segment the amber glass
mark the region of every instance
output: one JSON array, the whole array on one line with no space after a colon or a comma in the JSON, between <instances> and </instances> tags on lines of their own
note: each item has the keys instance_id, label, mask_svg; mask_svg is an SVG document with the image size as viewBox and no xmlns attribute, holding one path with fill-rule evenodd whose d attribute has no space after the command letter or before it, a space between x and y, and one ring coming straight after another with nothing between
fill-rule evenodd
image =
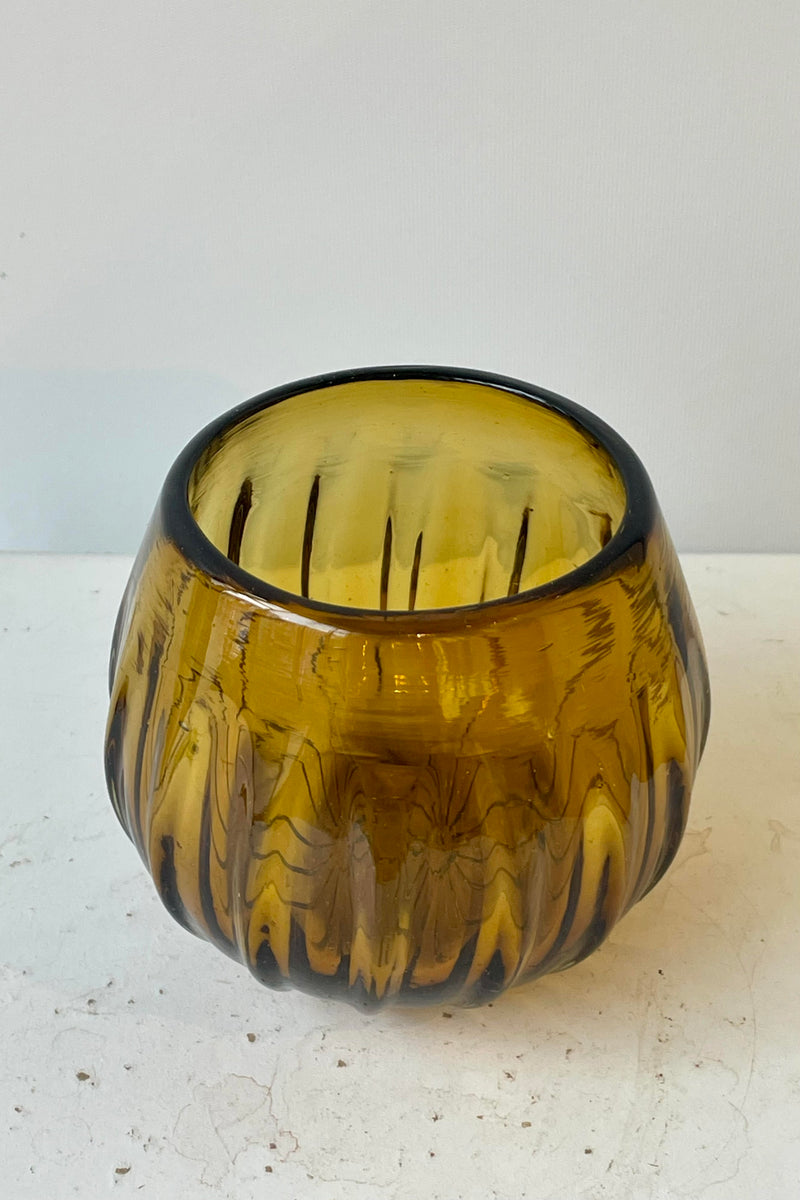
<instances>
[{"instance_id":1,"label":"amber glass","mask_svg":"<svg viewBox=\"0 0 800 1200\"><path fill-rule=\"evenodd\" d=\"M512 985L574 964L596 948L617 920L660 879L676 852L708 726L710 694L701 640L679 565L645 471L629 447L599 419L561 398L512 379L442 368L379 368L310 379L267 393L219 419L190 443L170 472L124 596L113 640L106 761L111 800L174 918L242 962L269 987L290 986L368 1006L392 1001L480 1003Z\"/></svg>"}]
</instances>

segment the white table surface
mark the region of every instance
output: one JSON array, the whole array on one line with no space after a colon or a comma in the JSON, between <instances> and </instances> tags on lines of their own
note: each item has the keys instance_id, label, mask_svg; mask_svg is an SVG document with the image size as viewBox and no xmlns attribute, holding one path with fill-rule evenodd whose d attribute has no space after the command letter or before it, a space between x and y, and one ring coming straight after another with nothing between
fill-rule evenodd
<instances>
[{"instance_id":1,"label":"white table surface","mask_svg":"<svg viewBox=\"0 0 800 1200\"><path fill-rule=\"evenodd\" d=\"M186 933L168 916L107 802L101 766L108 647L116 609L131 560L123 557L0 556L0 738L0 1191L7 1199L115 1196L277 1198L333 1200L578 1200L582 1198L768 1200L800 1196L800 556L689 556L683 561L707 643L713 690L712 729L682 849L666 879L623 920L600 950L577 968L506 994L490 1007L361 1014L344 1005L263 989L240 967Z\"/></svg>"}]
</instances>

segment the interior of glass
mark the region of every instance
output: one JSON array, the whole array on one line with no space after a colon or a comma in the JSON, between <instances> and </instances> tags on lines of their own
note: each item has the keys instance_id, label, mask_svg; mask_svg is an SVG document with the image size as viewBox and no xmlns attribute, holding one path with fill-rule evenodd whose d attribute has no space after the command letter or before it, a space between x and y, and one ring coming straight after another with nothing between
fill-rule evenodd
<instances>
[{"instance_id":1,"label":"interior of glass","mask_svg":"<svg viewBox=\"0 0 800 1200\"><path fill-rule=\"evenodd\" d=\"M326 603L362 609L410 610L468 605L512 595L562 576L594 556L617 530L625 510L625 488L612 458L590 435L546 407L488 385L465 382L397 379L359 381L296 395L248 417L213 440L196 465L190 481L189 502L195 520L213 545L249 572L276 587Z\"/></svg>"}]
</instances>

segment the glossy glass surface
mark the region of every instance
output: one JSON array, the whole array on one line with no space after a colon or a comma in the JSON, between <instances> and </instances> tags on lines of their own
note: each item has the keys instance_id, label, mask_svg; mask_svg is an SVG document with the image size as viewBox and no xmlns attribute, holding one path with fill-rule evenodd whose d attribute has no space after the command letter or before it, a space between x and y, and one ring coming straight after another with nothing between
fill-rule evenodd
<instances>
[{"instance_id":1,"label":"glossy glass surface","mask_svg":"<svg viewBox=\"0 0 800 1200\"><path fill-rule=\"evenodd\" d=\"M259 398L217 422L187 446L168 478L123 600L112 651L107 771L112 802L176 920L243 962L268 986L294 986L368 1006L386 1001L480 1003L513 984L574 963L595 948L620 916L662 876L678 847L708 725L708 683L700 636L674 551L643 468L626 444L600 421L558 397L503 378L434 368L386 368L304 381Z\"/></svg>"}]
</instances>

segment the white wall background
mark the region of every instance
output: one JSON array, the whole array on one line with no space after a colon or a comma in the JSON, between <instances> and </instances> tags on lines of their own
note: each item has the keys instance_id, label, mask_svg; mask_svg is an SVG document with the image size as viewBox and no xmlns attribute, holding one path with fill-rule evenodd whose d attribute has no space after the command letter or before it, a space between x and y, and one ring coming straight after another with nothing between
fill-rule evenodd
<instances>
[{"instance_id":1,"label":"white wall background","mask_svg":"<svg viewBox=\"0 0 800 1200\"><path fill-rule=\"evenodd\" d=\"M268 386L327 369L383 362L434 362L479 367L527 378L570 396L601 414L635 446L649 470L680 549L800 550L800 4L794 0L320 0L1 0L0 62L0 548L134 551L168 465L187 438L216 413Z\"/></svg>"}]
</instances>

